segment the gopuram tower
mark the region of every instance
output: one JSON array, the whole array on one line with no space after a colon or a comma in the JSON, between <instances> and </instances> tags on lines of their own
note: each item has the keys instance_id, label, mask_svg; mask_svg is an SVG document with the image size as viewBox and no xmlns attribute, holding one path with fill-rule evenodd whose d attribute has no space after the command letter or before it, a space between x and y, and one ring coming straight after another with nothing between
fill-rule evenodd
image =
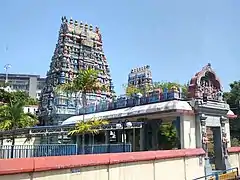
<instances>
[{"instance_id":1,"label":"gopuram tower","mask_svg":"<svg viewBox=\"0 0 240 180\"><path fill-rule=\"evenodd\" d=\"M134 86L138 88L143 88L147 86L152 86L153 81L152 78L152 73L150 69L150 67L151 66L147 65L142 67L132 69L128 76L128 86Z\"/></svg>"},{"instance_id":2,"label":"gopuram tower","mask_svg":"<svg viewBox=\"0 0 240 180\"><path fill-rule=\"evenodd\" d=\"M103 51L102 36L99 27L94 28L90 25L79 22L72 19L68 20L66 17L62 17L58 40L51 61L49 70L47 73L46 84L41 94L39 110L40 122L41 125L60 125L62 121L69 117L77 114L81 114L81 105L77 104L75 96L64 93L60 93L55 90L56 86L73 80L73 79L81 69L85 69L92 68L97 70L101 70L101 74L99 74L99 81L109 87L109 92L103 92L96 94L88 94L87 98L88 100L88 104L111 101L113 89L112 80L110 74L110 69Z\"/></svg>"}]
</instances>

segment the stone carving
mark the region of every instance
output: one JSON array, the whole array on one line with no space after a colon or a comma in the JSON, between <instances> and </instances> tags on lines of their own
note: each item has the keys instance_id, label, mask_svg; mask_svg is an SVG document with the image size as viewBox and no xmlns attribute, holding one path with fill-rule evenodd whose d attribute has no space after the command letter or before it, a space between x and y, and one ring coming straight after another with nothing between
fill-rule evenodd
<instances>
[{"instance_id":1,"label":"stone carving","mask_svg":"<svg viewBox=\"0 0 240 180\"><path fill-rule=\"evenodd\" d=\"M212 70L211 65L209 62L200 72L199 72L195 74L195 76L191 79L188 91L189 93L189 97L191 98L202 99L204 95L207 96L208 100L221 101L223 100L222 95L223 97L222 88L219 78L215 75L217 74Z\"/></svg>"}]
</instances>

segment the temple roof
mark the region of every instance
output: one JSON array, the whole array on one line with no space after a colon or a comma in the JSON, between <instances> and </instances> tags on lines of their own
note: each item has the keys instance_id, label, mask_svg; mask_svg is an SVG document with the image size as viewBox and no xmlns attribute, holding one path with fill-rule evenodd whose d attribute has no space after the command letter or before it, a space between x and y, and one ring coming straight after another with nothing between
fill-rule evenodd
<instances>
[{"instance_id":1,"label":"temple roof","mask_svg":"<svg viewBox=\"0 0 240 180\"><path fill-rule=\"evenodd\" d=\"M84 120L89 120L93 118L108 119L125 118L131 116L137 116L159 112L167 112L165 111L173 110L177 112L180 111L191 111L193 110L191 106L190 106L188 102L184 101L173 100L173 101L162 102L151 104L144 105L131 107L132 108L126 108L101 112L90 114L86 114ZM83 115L79 115L77 116L73 116L63 121L62 125L75 124L79 121L83 121Z\"/></svg>"},{"instance_id":2,"label":"temple roof","mask_svg":"<svg viewBox=\"0 0 240 180\"><path fill-rule=\"evenodd\" d=\"M222 86L220 82L220 80L217 76L215 72L212 68L210 63L207 64L207 65L203 67L201 71L197 72L192 78L189 85L188 90L189 95L188 93L189 98L202 98L204 93L205 94L208 96L208 99L222 101L222 93L221 95L222 90Z\"/></svg>"},{"instance_id":3,"label":"temple roof","mask_svg":"<svg viewBox=\"0 0 240 180\"><path fill-rule=\"evenodd\" d=\"M212 68L210 63L207 64L207 65L203 67L201 71L197 72L194 77L193 76L190 82L190 86L200 86L200 84L201 78L207 75L207 73L211 73L209 74L213 75L213 77L216 82L216 84L217 82L219 87L222 91L222 87L220 81L220 80L217 76L215 72Z\"/></svg>"}]
</instances>

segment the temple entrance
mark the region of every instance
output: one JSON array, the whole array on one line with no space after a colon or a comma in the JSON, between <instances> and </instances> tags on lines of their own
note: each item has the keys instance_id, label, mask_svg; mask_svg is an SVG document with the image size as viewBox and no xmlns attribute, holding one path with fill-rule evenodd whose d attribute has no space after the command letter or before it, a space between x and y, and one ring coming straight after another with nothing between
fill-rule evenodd
<instances>
[{"instance_id":1,"label":"temple entrance","mask_svg":"<svg viewBox=\"0 0 240 180\"><path fill-rule=\"evenodd\" d=\"M209 160L213 170L225 170L225 164L223 156L222 142L221 133L221 128L219 127L207 127L207 135L208 139L207 148Z\"/></svg>"},{"instance_id":2,"label":"temple entrance","mask_svg":"<svg viewBox=\"0 0 240 180\"><path fill-rule=\"evenodd\" d=\"M200 121L196 121L197 146L203 148L205 152L205 170L206 174L211 174L213 169L216 170L225 170L231 168L228 159L227 146L230 139L229 133L230 133L229 127L228 114L229 110L229 106L223 99L223 91L222 86L219 79L216 74L211 67L211 64L209 63L191 79L190 84L188 90L188 97L192 99L190 103L194 109Z\"/></svg>"}]
</instances>

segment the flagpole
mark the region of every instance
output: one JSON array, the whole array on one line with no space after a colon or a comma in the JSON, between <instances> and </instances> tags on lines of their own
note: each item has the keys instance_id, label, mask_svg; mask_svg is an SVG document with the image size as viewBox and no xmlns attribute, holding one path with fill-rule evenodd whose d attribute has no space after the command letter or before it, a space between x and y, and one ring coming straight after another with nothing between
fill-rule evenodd
<instances>
[{"instance_id":1,"label":"flagpole","mask_svg":"<svg viewBox=\"0 0 240 180\"><path fill-rule=\"evenodd\" d=\"M6 64L4 67L6 75L5 83L8 83L8 69L12 67L11 66L10 64ZM5 51L6 49L6 54L8 50L8 45L7 44Z\"/></svg>"},{"instance_id":2,"label":"flagpole","mask_svg":"<svg viewBox=\"0 0 240 180\"><path fill-rule=\"evenodd\" d=\"M6 74L6 78L5 83L8 83L8 69L12 67L11 66L10 64L6 64L4 67Z\"/></svg>"}]
</instances>

